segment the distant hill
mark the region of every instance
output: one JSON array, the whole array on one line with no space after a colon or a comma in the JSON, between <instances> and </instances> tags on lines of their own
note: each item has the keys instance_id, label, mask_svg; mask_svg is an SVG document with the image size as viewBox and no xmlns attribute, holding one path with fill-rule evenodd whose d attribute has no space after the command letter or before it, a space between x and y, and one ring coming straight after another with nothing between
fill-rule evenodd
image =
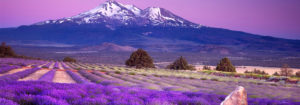
<instances>
[{"instance_id":1,"label":"distant hill","mask_svg":"<svg viewBox=\"0 0 300 105\"><path fill-rule=\"evenodd\" d=\"M136 50L137 50L137 49L130 46L122 46L112 43L103 43L103 44L96 46L92 46L83 48L80 50L91 51L98 51L113 52L132 52Z\"/></svg>"}]
</instances>

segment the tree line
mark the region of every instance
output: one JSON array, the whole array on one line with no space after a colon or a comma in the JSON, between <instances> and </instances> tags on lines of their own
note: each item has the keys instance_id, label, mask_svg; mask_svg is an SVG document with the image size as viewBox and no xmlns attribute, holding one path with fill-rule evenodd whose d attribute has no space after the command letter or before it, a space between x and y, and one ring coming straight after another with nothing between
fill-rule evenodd
<instances>
[{"instance_id":1,"label":"tree line","mask_svg":"<svg viewBox=\"0 0 300 105\"><path fill-rule=\"evenodd\" d=\"M133 52L129 58L125 63L126 66L138 68L155 68L152 57L144 50L142 49L138 49L138 50ZM196 70L195 66L188 64L187 60L182 56L180 56L180 57L166 67L166 69L179 70ZM229 58L225 57L226 58L222 58L218 63L215 69L215 70L219 71L230 72L236 72L236 68L235 67L231 62ZM292 76L293 72L293 70L289 68L290 67L286 64L284 64L279 73L277 72L276 72L272 75L279 76L284 76L289 77L287 76ZM256 69L253 71L247 71L244 73L251 73L264 75L268 75L266 72ZM212 69L208 66L204 66L203 69L206 70L210 70ZM297 71L295 76L300 77L300 71L298 73Z\"/></svg>"},{"instance_id":2,"label":"tree line","mask_svg":"<svg viewBox=\"0 0 300 105\"><path fill-rule=\"evenodd\" d=\"M141 68L155 68L152 57L144 50L142 49L138 49L138 50L133 52L128 60L126 60L125 65L130 67ZM188 63L186 59L182 56L180 56L180 57L166 67L167 69L180 70L196 70L196 69L193 65L189 64ZM235 67L232 65L231 61L227 58L223 58L219 63L217 66L216 70L223 71L232 72L236 72Z\"/></svg>"}]
</instances>

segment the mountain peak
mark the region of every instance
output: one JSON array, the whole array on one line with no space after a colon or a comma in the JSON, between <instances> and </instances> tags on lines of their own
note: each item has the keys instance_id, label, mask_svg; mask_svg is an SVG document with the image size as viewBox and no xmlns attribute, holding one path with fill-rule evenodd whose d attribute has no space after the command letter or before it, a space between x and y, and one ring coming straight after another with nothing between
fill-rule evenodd
<instances>
[{"instance_id":1,"label":"mountain peak","mask_svg":"<svg viewBox=\"0 0 300 105\"><path fill-rule=\"evenodd\" d=\"M109 27L114 27L122 25L148 26L150 25L155 26L173 26L190 27L199 28L200 25L190 22L180 17L175 15L171 12L165 9L157 7L150 7L143 10L133 5L126 5L113 0L109 0L95 8L72 17L55 20L50 20L43 22L38 23L35 25L50 24L60 24L66 22L70 22L80 24L103 24L111 26Z\"/></svg>"},{"instance_id":2,"label":"mountain peak","mask_svg":"<svg viewBox=\"0 0 300 105\"><path fill-rule=\"evenodd\" d=\"M84 14L101 14L107 16L111 16L115 14L120 10L122 9L122 8L118 2L109 0L95 8L83 13Z\"/></svg>"},{"instance_id":3,"label":"mountain peak","mask_svg":"<svg viewBox=\"0 0 300 105\"><path fill-rule=\"evenodd\" d=\"M147 16L151 19L156 19L161 17L161 8L157 7L150 7L144 10L148 12L145 13L145 15L149 15Z\"/></svg>"}]
</instances>

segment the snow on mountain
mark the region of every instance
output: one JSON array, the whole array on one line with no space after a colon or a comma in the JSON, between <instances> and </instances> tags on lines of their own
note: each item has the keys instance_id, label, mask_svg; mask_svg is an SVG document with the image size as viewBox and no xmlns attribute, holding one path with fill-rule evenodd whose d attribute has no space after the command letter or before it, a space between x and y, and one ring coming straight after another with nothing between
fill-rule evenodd
<instances>
[{"instance_id":1,"label":"snow on mountain","mask_svg":"<svg viewBox=\"0 0 300 105\"><path fill-rule=\"evenodd\" d=\"M143 10L133 5L126 5L119 3L115 1L109 0L95 8L85 12L81 13L78 15L67 18L64 18L56 20L50 20L38 23L35 25L52 24L59 24L67 22L70 22L80 24L101 23L108 24L109 26L128 25L132 25L145 26L150 25L157 26L161 25L162 26L178 26L191 27L198 28L201 26L200 25L190 22L180 17L175 15L169 11L162 8L156 7L150 7Z\"/></svg>"}]
</instances>

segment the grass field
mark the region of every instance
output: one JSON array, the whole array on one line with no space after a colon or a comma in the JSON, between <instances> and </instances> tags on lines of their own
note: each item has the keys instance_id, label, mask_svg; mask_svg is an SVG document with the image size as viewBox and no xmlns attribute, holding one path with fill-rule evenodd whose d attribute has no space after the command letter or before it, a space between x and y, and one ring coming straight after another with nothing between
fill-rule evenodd
<instances>
[{"instance_id":1,"label":"grass field","mask_svg":"<svg viewBox=\"0 0 300 105\"><path fill-rule=\"evenodd\" d=\"M264 71L270 75L275 74L273 73L277 72L279 73L281 69L280 67L270 67L254 66L236 66L236 69L237 73L243 73L247 70L248 71L253 71L255 69L259 70ZM290 68L293 70L293 74L294 74L299 71L300 71L300 69L298 68ZM196 67L198 70L202 70L204 65L196 65ZM211 67L213 69L217 67L214 66L208 66Z\"/></svg>"}]
</instances>

